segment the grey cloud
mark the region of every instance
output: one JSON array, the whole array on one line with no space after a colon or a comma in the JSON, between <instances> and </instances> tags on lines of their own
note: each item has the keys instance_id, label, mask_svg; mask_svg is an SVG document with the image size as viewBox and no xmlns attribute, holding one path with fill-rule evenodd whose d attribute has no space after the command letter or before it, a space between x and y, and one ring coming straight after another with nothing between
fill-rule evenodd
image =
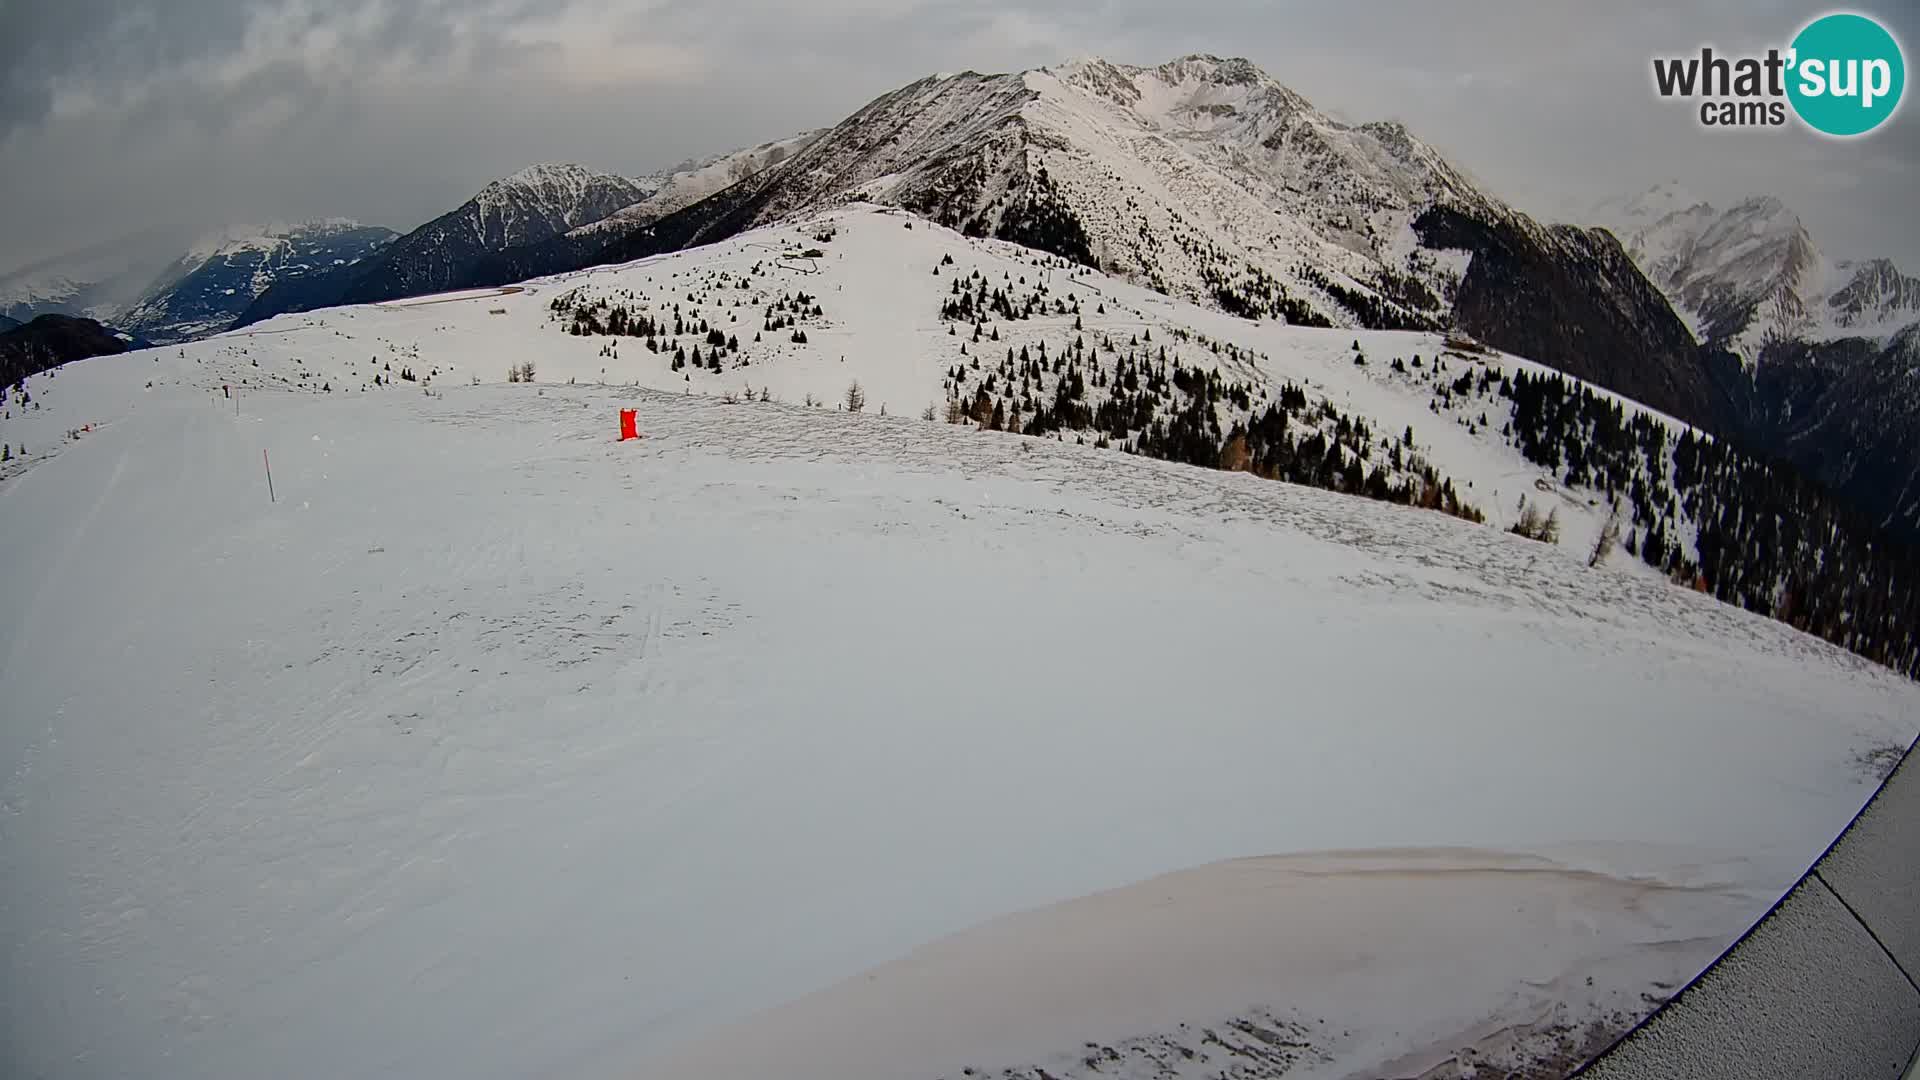
<instances>
[{"instance_id":1,"label":"grey cloud","mask_svg":"<svg viewBox=\"0 0 1920 1080\"><path fill-rule=\"evenodd\" d=\"M631 173L833 122L876 95L936 70L1018 70L1088 53L1143 64L1194 51L1246 56L1340 118L1398 118L1506 197L1549 217L1674 176L1719 202L1762 189L1782 195L1837 254L1892 254L1920 272L1920 224L1907 208L1920 150L1920 111L1910 104L1888 132L1844 145L1793 132L1706 138L1682 106L1652 97L1648 59L1713 43L1752 48L1781 39L1811 12L1776 0L1687 0L1674 4L1593 4L1584 0L1461 0L1444 4L1273 3L1260 0L1177 6L1154 0L990 0L976 5L907 0L825 0L800 6L768 0L273 0L0 0L0 191L0 264L15 264L164 219L208 224L264 216L348 215L405 229L454 204L492 177L537 160L570 160ZM1907 42L1920 41L1920 14L1909 5L1883 13ZM342 39L332 51L307 48L325 33ZM62 97L92 106L60 111Z\"/></svg>"}]
</instances>

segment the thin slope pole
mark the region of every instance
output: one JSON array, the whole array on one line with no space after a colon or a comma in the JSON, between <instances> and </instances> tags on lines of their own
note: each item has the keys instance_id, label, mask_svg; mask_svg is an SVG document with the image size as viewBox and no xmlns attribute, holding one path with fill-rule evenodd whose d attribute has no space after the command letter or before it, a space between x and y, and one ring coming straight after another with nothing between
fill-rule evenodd
<instances>
[{"instance_id":1,"label":"thin slope pole","mask_svg":"<svg viewBox=\"0 0 1920 1080\"><path fill-rule=\"evenodd\" d=\"M270 503L277 503L277 498L275 495L271 474L270 463L267 450L263 447L263 465L265 468L266 478L269 489L270 499Z\"/></svg>"}]
</instances>

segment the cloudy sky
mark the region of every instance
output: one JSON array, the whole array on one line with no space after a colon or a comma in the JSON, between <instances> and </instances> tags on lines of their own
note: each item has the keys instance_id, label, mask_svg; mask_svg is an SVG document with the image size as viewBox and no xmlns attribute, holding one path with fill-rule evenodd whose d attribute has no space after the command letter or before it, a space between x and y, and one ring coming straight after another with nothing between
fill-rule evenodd
<instances>
[{"instance_id":1,"label":"cloudy sky","mask_svg":"<svg viewBox=\"0 0 1920 1080\"><path fill-rule=\"evenodd\" d=\"M487 180L535 161L575 161L612 171L637 172L831 123L884 91L934 71L1012 71L1085 55L1150 64L1192 51L1245 57L1343 119L1397 118L1522 209L1562 218L1602 197L1674 178L1713 201L1774 192L1799 211L1823 247L1838 257L1889 254L1920 273L1920 217L1910 207L1920 158L1920 110L1910 106L1872 138L1838 143L1793 128L1731 135L1702 133L1689 106L1653 97L1648 61L1700 47L1763 51L1823 8L1758 0L1596 4L1590 0L1437 0L1433 2L1238 0L1191 5L1152 0L816 0L802 5L772 0L0 0L0 272L47 255L153 226L346 216L405 230L459 203ZM1883 18L1905 42L1920 41L1916 0L1881 0L1859 9Z\"/></svg>"}]
</instances>

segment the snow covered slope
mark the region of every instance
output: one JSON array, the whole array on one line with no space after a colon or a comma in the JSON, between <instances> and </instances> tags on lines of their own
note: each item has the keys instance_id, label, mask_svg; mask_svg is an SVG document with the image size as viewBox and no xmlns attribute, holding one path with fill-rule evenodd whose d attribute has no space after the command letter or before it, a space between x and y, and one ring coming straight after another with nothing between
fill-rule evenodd
<instances>
[{"instance_id":1,"label":"snow covered slope","mask_svg":"<svg viewBox=\"0 0 1920 1080\"><path fill-rule=\"evenodd\" d=\"M1437 1058L1520 1026L1543 1035L1516 1053L1624 1022L1743 929L1867 797L1862 754L1913 737L1920 691L1792 629L1672 586L1631 559L1584 565L1600 511L1498 438L1500 402L1451 380L1539 369L1419 333L1332 331L1251 323L880 207L855 206L692 252L527 285L298 315L182 346L85 361L31 379L0 425L29 461L0 464L0 542L20 570L0 577L0 938L9 994L3 1051L32 1075L673 1075L651 1056L682 1054L690 1076L771 1074L710 1066L781 1048L779 1076L837 1069L836 1039L779 1042L796 1014L875 1050L833 1076L889 1075L943 1004L884 965L975 926L990 977L953 972L951 944L928 953L957 1011L919 1067L1048 1067L1091 1040L1122 1053L1187 1041L1179 1026L1286 1031L1327 1078ZM1290 423L1344 449L1362 420L1375 465L1424 460L1498 523L1521 491L1560 508L1567 534L1558 548L1418 509L1079 445L918 419L976 399L990 374L1009 419L1005 350L1044 402L1079 374L1089 408L1114 400L1123 358L1153 349L1137 397L1184 416L1202 393L1224 427L1295 390L1309 400ZM1225 859L1378 847L1420 850L1275 862L1305 890L1277 910L1320 927L1312 941L1216 870L1181 879L1172 920L1133 900L1111 905L1057 964L1009 914ZM1032 316L943 321L956 282L985 280ZM867 971L900 992L885 1027L864 1026L860 995L804 996ZM571 331L615 308L683 329L674 342ZM1035 981L1042 993L1012 1029L995 1024L988 991ZM718 372L691 364L699 320L728 339ZM613 443L615 409L637 405L647 439ZM1358 970L1329 962L1339 950L1375 949L1389 963ZM859 416L833 407L858 380L868 401ZM531 361L533 385L499 385Z\"/></svg>"}]
</instances>

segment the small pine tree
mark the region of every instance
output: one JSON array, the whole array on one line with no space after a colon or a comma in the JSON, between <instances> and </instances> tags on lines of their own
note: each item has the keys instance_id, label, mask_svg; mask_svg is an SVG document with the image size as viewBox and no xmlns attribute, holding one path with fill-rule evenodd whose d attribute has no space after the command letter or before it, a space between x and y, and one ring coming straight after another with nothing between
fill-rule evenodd
<instances>
[{"instance_id":1,"label":"small pine tree","mask_svg":"<svg viewBox=\"0 0 1920 1080\"><path fill-rule=\"evenodd\" d=\"M850 383L844 394L844 404L849 413L858 413L863 411L866 401L865 392L856 379Z\"/></svg>"}]
</instances>

